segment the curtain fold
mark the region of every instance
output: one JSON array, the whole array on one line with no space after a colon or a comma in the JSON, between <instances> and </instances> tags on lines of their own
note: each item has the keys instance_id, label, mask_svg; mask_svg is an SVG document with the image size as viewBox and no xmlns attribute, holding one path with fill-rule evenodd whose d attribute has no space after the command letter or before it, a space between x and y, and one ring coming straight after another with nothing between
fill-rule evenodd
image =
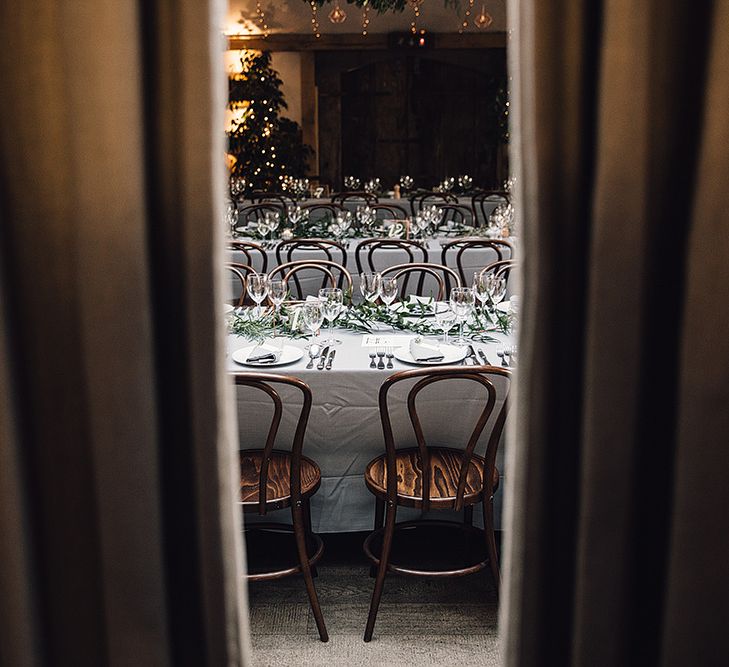
<instances>
[{"instance_id":1,"label":"curtain fold","mask_svg":"<svg viewBox=\"0 0 729 667\"><path fill-rule=\"evenodd\" d=\"M512 0L509 13L515 27L510 54L514 85L515 162L519 167L521 230L525 242L524 299L517 435L511 456L510 497L503 635L508 665L725 664L729 657L729 641L718 620L729 616L729 545L722 515L729 498L727 446L729 439L729 349L726 342L729 158L726 125L729 39L721 28L729 3L647 2L636 5L625 0L540 3L533 0Z\"/></svg>"},{"instance_id":2,"label":"curtain fold","mask_svg":"<svg viewBox=\"0 0 729 667\"><path fill-rule=\"evenodd\" d=\"M230 391L223 370L223 335L216 304L222 303L222 262L218 261L220 206L224 194L222 121L224 94L221 34L223 2L117 1L2 5L0 23L4 46L0 57L5 83L0 115L2 166L0 251L2 323L2 444L2 523L18 538L3 545L3 562L12 562L16 576L1 578L0 612L4 620L0 656L2 664L244 664L246 657L246 617L243 603L240 520L235 511L235 451Z\"/></svg>"}]
</instances>

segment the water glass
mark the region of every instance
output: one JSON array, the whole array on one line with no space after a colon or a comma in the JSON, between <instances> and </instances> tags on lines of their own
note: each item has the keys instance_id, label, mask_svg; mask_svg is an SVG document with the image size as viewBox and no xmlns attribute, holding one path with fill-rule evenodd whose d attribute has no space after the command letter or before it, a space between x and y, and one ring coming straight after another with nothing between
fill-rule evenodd
<instances>
[{"instance_id":1,"label":"water glass","mask_svg":"<svg viewBox=\"0 0 729 667\"><path fill-rule=\"evenodd\" d=\"M451 290L450 301L450 305L460 325L459 336L454 342L453 345L464 346L470 344L465 338L463 334L464 323L468 318L474 306L475 298L472 288L464 287L456 287Z\"/></svg>"},{"instance_id":2,"label":"water glass","mask_svg":"<svg viewBox=\"0 0 729 667\"><path fill-rule=\"evenodd\" d=\"M322 304L320 301L308 301L302 306L303 310L302 314L304 325L314 336L318 332L324 320L324 314Z\"/></svg>"},{"instance_id":3,"label":"water glass","mask_svg":"<svg viewBox=\"0 0 729 667\"><path fill-rule=\"evenodd\" d=\"M381 277L380 281L379 294L381 299L389 308L393 301L396 299L398 291L398 286L396 278L392 277Z\"/></svg>"},{"instance_id":4,"label":"water glass","mask_svg":"<svg viewBox=\"0 0 729 667\"><path fill-rule=\"evenodd\" d=\"M269 280L267 274L253 274L248 277L247 282L247 290L250 297L256 304L256 315L260 317L260 305L265 299L268 294L268 288Z\"/></svg>"},{"instance_id":5,"label":"water glass","mask_svg":"<svg viewBox=\"0 0 729 667\"><path fill-rule=\"evenodd\" d=\"M268 297L274 306L274 330L273 335L276 336L276 327L279 308L286 298L288 292L286 283L282 280L277 279L273 280L270 280L268 284Z\"/></svg>"},{"instance_id":6,"label":"water glass","mask_svg":"<svg viewBox=\"0 0 729 667\"><path fill-rule=\"evenodd\" d=\"M380 291L381 275L378 273L360 273L360 291L365 300L372 304L377 300Z\"/></svg>"},{"instance_id":7,"label":"water glass","mask_svg":"<svg viewBox=\"0 0 729 667\"><path fill-rule=\"evenodd\" d=\"M342 342L334 337L333 332L334 322L341 312L343 307L343 291L339 288L321 288L318 293L320 301L322 305L323 316L329 324L329 337L322 343L326 345L337 345Z\"/></svg>"},{"instance_id":8,"label":"water glass","mask_svg":"<svg viewBox=\"0 0 729 667\"><path fill-rule=\"evenodd\" d=\"M456 319L456 316L449 304L436 302L434 305L434 314L436 326L443 331L443 344L447 345L449 341L448 333Z\"/></svg>"}]
</instances>

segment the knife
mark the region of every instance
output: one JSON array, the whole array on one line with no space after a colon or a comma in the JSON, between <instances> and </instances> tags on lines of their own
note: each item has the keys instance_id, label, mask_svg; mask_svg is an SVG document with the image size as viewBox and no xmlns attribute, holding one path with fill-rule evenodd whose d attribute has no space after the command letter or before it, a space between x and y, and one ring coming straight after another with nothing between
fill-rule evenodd
<instances>
[{"instance_id":1,"label":"knife","mask_svg":"<svg viewBox=\"0 0 729 667\"><path fill-rule=\"evenodd\" d=\"M317 370L323 370L326 362L327 355L329 351L330 346L326 346L321 354L320 361L319 361L317 366Z\"/></svg>"},{"instance_id":2,"label":"knife","mask_svg":"<svg viewBox=\"0 0 729 667\"><path fill-rule=\"evenodd\" d=\"M478 353L481 357L486 365L491 365L483 350L484 349L478 349Z\"/></svg>"},{"instance_id":3,"label":"knife","mask_svg":"<svg viewBox=\"0 0 729 667\"><path fill-rule=\"evenodd\" d=\"M326 364L326 370L331 370L333 361L336 353L336 350L332 350L328 360Z\"/></svg>"},{"instance_id":4,"label":"knife","mask_svg":"<svg viewBox=\"0 0 729 667\"><path fill-rule=\"evenodd\" d=\"M472 358L474 363L474 365L480 365L480 363L475 353L474 349L472 345L468 345L468 352L467 356Z\"/></svg>"}]
</instances>

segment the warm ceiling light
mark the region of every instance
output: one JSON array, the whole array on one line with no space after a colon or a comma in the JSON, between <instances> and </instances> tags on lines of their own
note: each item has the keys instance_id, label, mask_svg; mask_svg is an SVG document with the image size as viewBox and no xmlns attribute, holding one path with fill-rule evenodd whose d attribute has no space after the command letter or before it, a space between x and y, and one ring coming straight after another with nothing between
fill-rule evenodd
<instances>
[{"instance_id":1,"label":"warm ceiling light","mask_svg":"<svg viewBox=\"0 0 729 667\"><path fill-rule=\"evenodd\" d=\"M346 12L340 7L339 2L336 2L334 9L330 12L328 16L330 21L334 24L341 24L346 20L347 16Z\"/></svg>"},{"instance_id":2,"label":"warm ceiling light","mask_svg":"<svg viewBox=\"0 0 729 667\"><path fill-rule=\"evenodd\" d=\"M493 18L486 10L483 4L481 10L478 16L474 19L474 23L478 29L485 29L489 27L493 24Z\"/></svg>"}]
</instances>

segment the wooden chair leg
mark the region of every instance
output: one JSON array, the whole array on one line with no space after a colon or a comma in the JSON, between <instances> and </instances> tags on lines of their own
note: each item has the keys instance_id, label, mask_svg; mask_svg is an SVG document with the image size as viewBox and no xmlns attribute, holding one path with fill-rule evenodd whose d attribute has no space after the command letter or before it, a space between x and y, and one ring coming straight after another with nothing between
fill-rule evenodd
<instances>
[{"instance_id":1,"label":"wooden chair leg","mask_svg":"<svg viewBox=\"0 0 729 667\"><path fill-rule=\"evenodd\" d=\"M375 500L375 507L374 530L376 531L382 528L384 523L385 503L383 499L377 498ZM370 577L375 578L377 574L377 567L374 565L370 565Z\"/></svg>"},{"instance_id":2,"label":"wooden chair leg","mask_svg":"<svg viewBox=\"0 0 729 667\"><path fill-rule=\"evenodd\" d=\"M372 596L364 638L365 643L371 641L377 614L384 586L384 582L388 566L393 537L395 528L396 512L396 507L393 505L387 507L385 522L383 545L375 585Z\"/></svg>"},{"instance_id":3,"label":"wooden chair leg","mask_svg":"<svg viewBox=\"0 0 729 667\"><path fill-rule=\"evenodd\" d=\"M464 508L464 519L463 521L464 525L471 526L473 525L473 513L474 509L472 505L470 505Z\"/></svg>"},{"instance_id":4,"label":"wooden chair leg","mask_svg":"<svg viewBox=\"0 0 729 667\"><path fill-rule=\"evenodd\" d=\"M310 603L321 641L328 642L328 635L314 584L310 567L306 544L306 538L304 526L305 520L303 514L301 502L297 506L292 508L292 518L294 531L299 559Z\"/></svg>"},{"instance_id":5,"label":"wooden chair leg","mask_svg":"<svg viewBox=\"0 0 729 667\"><path fill-rule=\"evenodd\" d=\"M311 511L310 500L308 499L302 501L304 524L307 546L312 533ZM313 579L318 577L318 571L316 565L310 567Z\"/></svg>"},{"instance_id":6,"label":"wooden chair leg","mask_svg":"<svg viewBox=\"0 0 729 667\"><path fill-rule=\"evenodd\" d=\"M483 501L484 529L487 545L490 567L496 588L497 598L500 586L500 571L495 536L493 516L493 499L488 499L484 497Z\"/></svg>"}]
</instances>

